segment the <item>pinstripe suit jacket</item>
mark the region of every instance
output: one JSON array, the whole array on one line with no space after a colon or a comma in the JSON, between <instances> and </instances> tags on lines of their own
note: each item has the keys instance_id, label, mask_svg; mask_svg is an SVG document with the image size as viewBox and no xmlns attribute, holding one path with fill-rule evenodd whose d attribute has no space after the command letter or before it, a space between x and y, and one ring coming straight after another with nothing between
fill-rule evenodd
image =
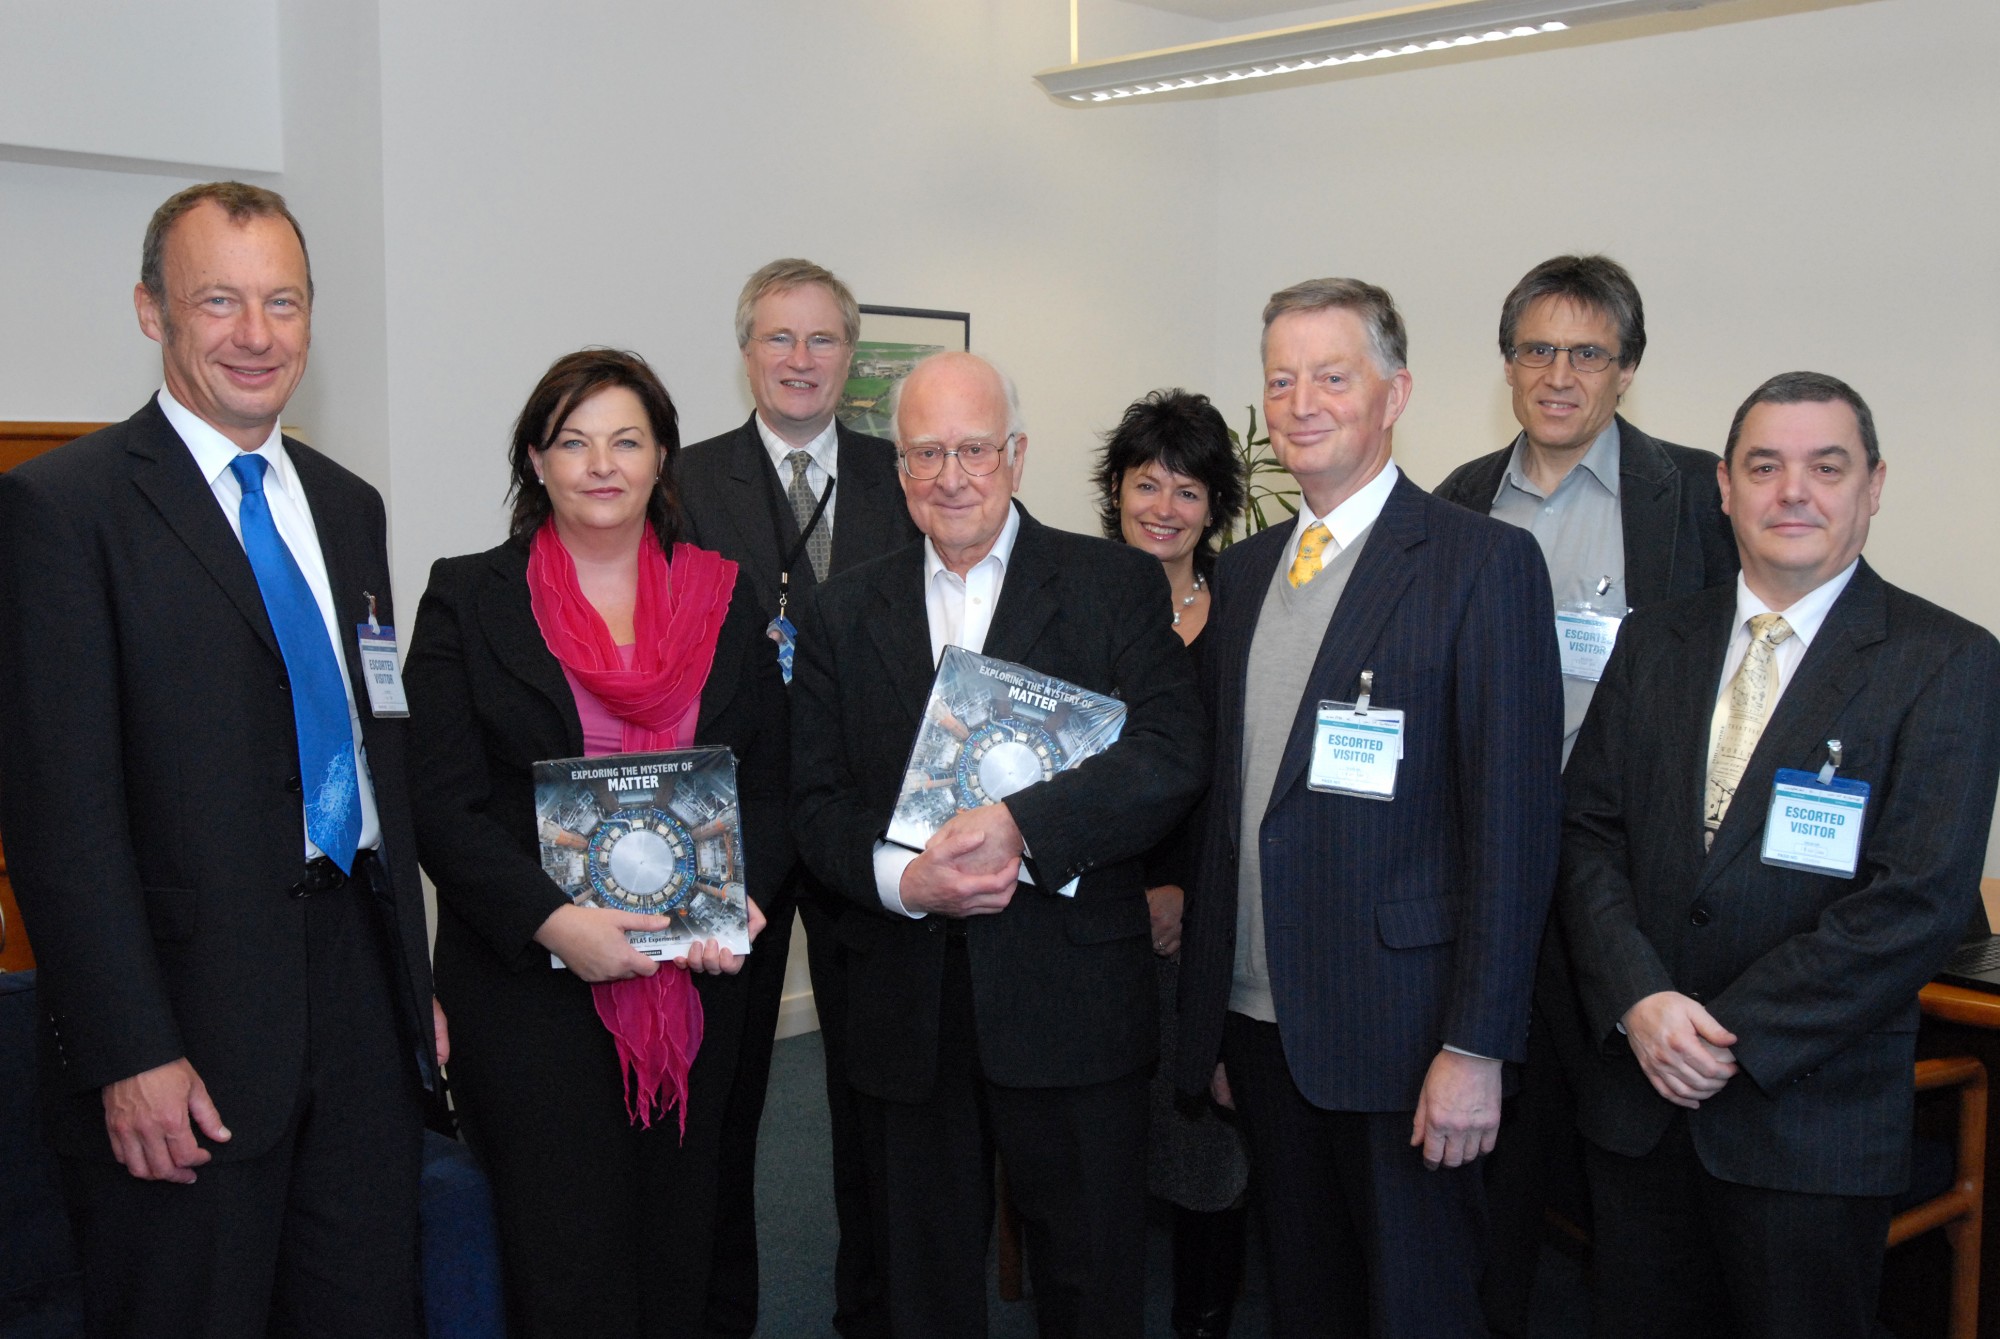
<instances>
[{"instance_id":1,"label":"pinstripe suit jacket","mask_svg":"<svg viewBox=\"0 0 2000 1339\"><path fill-rule=\"evenodd\" d=\"M1444 1042L1478 1054L1518 1060L1524 1056L1531 981L1554 875L1560 807L1560 678L1549 581L1539 550L1529 533L1437 500L1403 476L1370 533L1324 636L1259 828L1267 951L1279 1024L1293 1077L1307 1098L1324 1109L1358 1111L1413 1110L1429 1065ZM1204 849L1184 931L1178 1085L1203 1089L1216 1059L1234 960L1243 730L1250 648L1273 573L1288 554L1293 527L1281 525L1231 547L1218 565L1204 674L1213 716L1217 760L1204 819ZM1405 753L1390 803L1311 791L1305 778L1319 700L1353 700L1362 670L1374 670L1375 705L1406 711Z\"/></svg>"},{"instance_id":2,"label":"pinstripe suit jacket","mask_svg":"<svg viewBox=\"0 0 2000 1339\"><path fill-rule=\"evenodd\" d=\"M1676 1109L1653 1092L1616 1025L1633 1003L1662 989L1697 998L1736 1036L1740 1073L1688 1118L1703 1166L1720 1179L1781 1190L1860 1195L1896 1194L1907 1180L1918 990L1936 970L1973 915L2000 765L2000 646L1984 629L1885 583L1863 562L1823 624L1765 729L1710 853L1703 853L1701 812L1710 721L1734 614L1734 588L1718 587L1635 614L1624 626L1571 760L1558 899L1589 1024L1601 1044L1577 1078L1583 1132L1603 1148L1634 1157L1654 1147ZM1765 865L1759 854L1776 769L1817 769L1832 738L1843 742L1843 775L1870 783L1859 869L1851 880Z\"/></svg>"}]
</instances>

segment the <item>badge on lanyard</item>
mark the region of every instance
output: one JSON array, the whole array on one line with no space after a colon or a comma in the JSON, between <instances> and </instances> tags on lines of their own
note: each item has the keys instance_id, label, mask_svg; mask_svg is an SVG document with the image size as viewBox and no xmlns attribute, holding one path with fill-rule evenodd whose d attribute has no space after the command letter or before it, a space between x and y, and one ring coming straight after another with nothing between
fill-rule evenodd
<instances>
[{"instance_id":1,"label":"badge on lanyard","mask_svg":"<svg viewBox=\"0 0 2000 1339\"><path fill-rule=\"evenodd\" d=\"M363 591L368 607L368 621L356 626L361 664L372 715L378 719L405 718L410 714L400 674L395 629L379 623L376 596Z\"/></svg>"},{"instance_id":2,"label":"badge on lanyard","mask_svg":"<svg viewBox=\"0 0 2000 1339\"><path fill-rule=\"evenodd\" d=\"M1762 859L1766 864L1839 877L1851 877L1856 873L1870 786L1866 782L1835 777L1841 756L1841 742L1828 740L1829 759L1817 774L1797 769L1779 769L1775 775L1771 805L1765 825Z\"/></svg>"},{"instance_id":3,"label":"badge on lanyard","mask_svg":"<svg viewBox=\"0 0 2000 1339\"><path fill-rule=\"evenodd\" d=\"M1307 777L1309 790L1388 801L1394 799L1397 768L1403 754L1404 713L1399 709L1371 708L1373 671L1363 671L1360 677L1361 691L1355 702L1321 701L1317 709L1313 749Z\"/></svg>"},{"instance_id":4,"label":"badge on lanyard","mask_svg":"<svg viewBox=\"0 0 2000 1339\"><path fill-rule=\"evenodd\" d=\"M1567 601L1557 608L1555 619L1562 676L1594 683L1600 681L1622 621L1622 614L1614 614L1590 599ZM1595 598L1601 599L1613 583L1607 574L1596 586Z\"/></svg>"},{"instance_id":5,"label":"badge on lanyard","mask_svg":"<svg viewBox=\"0 0 2000 1339\"><path fill-rule=\"evenodd\" d=\"M777 646L777 655L784 683L788 686L792 681L796 642L796 628L785 614L782 612L767 625L766 634ZM781 595L781 612L786 600Z\"/></svg>"}]
</instances>

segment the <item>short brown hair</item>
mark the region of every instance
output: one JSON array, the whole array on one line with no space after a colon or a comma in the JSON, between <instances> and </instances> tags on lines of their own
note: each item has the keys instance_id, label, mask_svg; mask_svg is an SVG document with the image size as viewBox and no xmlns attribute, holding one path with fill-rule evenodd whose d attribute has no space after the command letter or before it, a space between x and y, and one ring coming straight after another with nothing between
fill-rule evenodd
<instances>
[{"instance_id":1,"label":"short brown hair","mask_svg":"<svg viewBox=\"0 0 2000 1339\"><path fill-rule=\"evenodd\" d=\"M781 258L765 265L751 275L742 289L735 313L736 332L739 349L746 348L751 339L754 305L765 295L817 284L827 289L841 312L845 339L851 346L859 337L860 313L856 299L846 285L828 270L808 260L797 258Z\"/></svg>"},{"instance_id":2,"label":"short brown hair","mask_svg":"<svg viewBox=\"0 0 2000 1339\"><path fill-rule=\"evenodd\" d=\"M164 313L166 306L163 257L167 236L180 218L205 202L213 202L225 211L231 222L241 224L250 218L281 217L292 227L306 261L307 298L310 304L313 294L309 252L301 229L282 196L271 190L234 181L222 181L191 186L170 197L154 213L147 228L142 249L141 284Z\"/></svg>"},{"instance_id":3,"label":"short brown hair","mask_svg":"<svg viewBox=\"0 0 2000 1339\"><path fill-rule=\"evenodd\" d=\"M622 387L633 392L645 410L653 436L662 449L662 463L647 505L647 516L662 547L670 551L679 538L680 512L673 463L679 449L678 416L670 396L645 359L636 353L593 346L558 358L541 378L513 426L509 457L511 476L509 498L512 504L510 534L519 540L531 536L552 516L552 503L534 468L533 454L547 447L569 413L584 401L607 387Z\"/></svg>"},{"instance_id":4,"label":"short brown hair","mask_svg":"<svg viewBox=\"0 0 2000 1339\"><path fill-rule=\"evenodd\" d=\"M1260 360L1264 355L1270 326L1281 316L1292 313L1336 309L1348 310L1361 320L1368 333L1377 368L1386 379L1407 366L1407 336L1403 321L1389 293L1376 285L1352 278L1319 278L1300 282L1273 294L1263 312L1264 337L1260 337Z\"/></svg>"}]
</instances>

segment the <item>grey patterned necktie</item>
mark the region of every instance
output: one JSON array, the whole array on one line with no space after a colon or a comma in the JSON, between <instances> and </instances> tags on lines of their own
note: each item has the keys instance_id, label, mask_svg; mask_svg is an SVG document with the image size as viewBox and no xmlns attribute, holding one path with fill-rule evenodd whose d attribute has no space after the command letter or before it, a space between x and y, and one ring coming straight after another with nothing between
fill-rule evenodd
<instances>
[{"instance_id":1,"label":"grey patterned necktie","mask_svg":"<svg viewBox=\"0 0 2000 1339\"><path fill-rule=\"evenodd\" d=\"M806 450L794 450L786 456L792 472L787 496L799 530L803 532L813 516L818 502L809 484L807 472L813 458ZM814 528L807 541L806 554L817 580L825 578L830 560L831 528L823 515L820 524Z\"/></svg>"},{"instance_id":2,"label":"grey patterned necktie","mask_svg":"<svg viewBox=\"0 0 2000 1339\"><path fill-rule=\"evenodd\" d=\"M1704 809L1705 837L1710 845L1728 810L1770 714L1780 684L1774 649L1794 634L1781 615L1766 613L1749 619L1752 640L1726 694L1722 720L1708 774Z\"/></svg>"}]
</instances>

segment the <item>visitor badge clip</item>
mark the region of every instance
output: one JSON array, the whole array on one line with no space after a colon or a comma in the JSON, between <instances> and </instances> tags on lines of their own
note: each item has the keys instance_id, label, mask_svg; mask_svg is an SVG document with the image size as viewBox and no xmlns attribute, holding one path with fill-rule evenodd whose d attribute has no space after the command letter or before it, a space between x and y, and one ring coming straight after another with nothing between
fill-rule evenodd
<instances>
[{"instance_id":1,"label":"visitor badge clip","mask_svg":"<svg viewBox=\"0 0 2000 1339\"><path fill-rule=\"evenodd\" d=\"M1360 691L1354 702L1320 701L1316 712L1313 747L1308 772L1309 790L1379 800L1394 800L1397 768L1403 754L1404 712L1372 706L1374 672L1364 670L1360 676Z\"/></svg>"},{"instance_id":2,"label":"visitor badge clip","mask_svg":"<svg viewBox=\"0 0 2000 1339\"><path fill-rule=\"evenodd\" d=\"M407 718L410 714L400 673L395 628L380 623L376 596L364 590L363 596L367 604L367 621L357 626L357 637L363 676L372 715L379 719Z\"/></svg>"},{"instance_id":3,"label":"visitor badge clip","mask_svg":"<svg viewBox=\"0 0 2000 1339\"><path fill-rule=\"evenodd\" d=\"M1828 758L1817 773L1794 769L1779 769L1775 775L1762 850L1763 863L1806 872L1851 878L1856 873L1870 787L1866 782L1836 776L1843 754L1840 740L1828 740Z\"/></svg>"}]
</instances>

